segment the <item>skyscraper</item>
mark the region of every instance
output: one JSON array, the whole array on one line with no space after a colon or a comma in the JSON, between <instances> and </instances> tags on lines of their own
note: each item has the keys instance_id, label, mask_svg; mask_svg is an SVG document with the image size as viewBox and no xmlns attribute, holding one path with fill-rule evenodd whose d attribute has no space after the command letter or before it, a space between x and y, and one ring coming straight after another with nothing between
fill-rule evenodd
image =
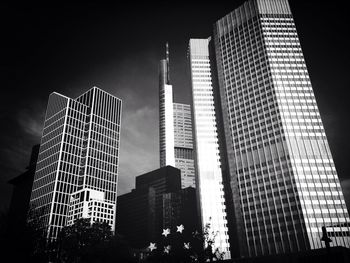
<instances>
[{"instance_id":1,"label":"skyscraper","mask_svg":"<svg viewBox=\"0 0 350 263\"><path fill-rule=\"evenodd\" d=\"M155 229L159 234L160 230L156 228L155 221L156 217L155 200L155 192L153 186L148 188L134 189L129 193L118 196L116 222L116 229L117 233L123 235L131 247L136 248L146 248L152 240L154 243L156 234Z\"/></svg>"},{"instance_id":2,"label":"skyscraper","mask_svg":"<svg viewBox=\"0 0 350 263\"><path fill-rule=\"evenodd\" d=\"M173 104L173 92L172 85L170 85L169 62L168 43L166 49L166 59L160 60L159 69L159 136L160 158L160 167L167 166L165 165L175 166L174 139L174 127Z\"/></svg>"},{"instance_id":3,"label":"skyscraper","mask_svg":"<svg viewBox=\"0 0 350 263\"><path fill-rule=\"evenodd\" d=\"M197 220L198 216L197 202L196 195L196 189L191 187L186 188L178 190L179 191L164 193L163 196L163 227L164 229L168 228L172 231L182 224L185 228L183 233L185 238L189 240L192 235L196 231L200 230L199 221Z\"/></svg>"},{"instance_id":4,"label":"skyscraper","mask_svg":"<svg viewBox=\"0 0 350 263\"><path fill-rule=\"evenodd\" d=\"M227 222L227 218L225 201L223 180L221 170L221 165L219 153L219 147L216 117L214 103L214 95L212 81L212 75L210 65L209 51L208 47L210 39L191 39L189 43L189 52L188 56L191 76L193 117L194 137L196 160L195 167L196 171L197 193L198 204L200 212L202 226L204 227L207 223L211 223L211 230L218 233L215 239L215 247L220 248L221 252L225 252L225 258L230 258L230 249Z\"/></svg>"},{"instance_id":5,"label":"skyscraper","mask_svg":"<svg viewBox=\"0 0 350 263\"><path fill-rule=\"evenodd\" d=\"M177 103L173 103L174 129L174 144L175 166L176 167L181 170L181 182L182 188L195 187L195 170L194 166L193 145L192 121L191 116L191 106L187 104Z\"/></svg>"},{"instance_id":6,"label":"skyscraper","mask_svg":"<svg viewBox=\"0 0 350 263\"><path fill-rule=\"evenodd\" d=\"M118 197L117 212L118 210L116 226L118 233L123 234L133 247L144 248L149 245L150 242L158 242L161 238L164 217L163 212L163 195L167 193L177 193L181 188L181 174L179 169L169 166L165 166L138 176L135 178L135 188L130 192Z\"/></svg>"},{"instance_id":7,"label":"skyscraper","mask_svg":"<svg viewBox=\"0 0 350 263\"><path fill-rule=\"evenodd\" d=\"M176 167L181 170L181 182L182 188L190 187L195 187L194 165L193 154L192 124L191 115L191 105L179 103L174 103L173 94L173 89L170 83L169 60L169 56L168 43L166 46L166 59L160 60L159 73L159 136L160 158L160 166L162 167L168 165Z\"/></svg>"},{"instance_id":8,"label":"skyscraper","mask_svg":"<svg viewBox=\"0 0 350 263\"><path fill-rule=\"evenodd\" d=\"M322 226L325 226L332 240L331 245L350 247L350 238L349 217L339 181L316 102L291 12L287 0L250 0L215 23L213 36L219 87L217 91L220 97L226 151L220 153L226 156L231 182L227 187L231 188L238 242L241 256L253 256L321 248ZM198 74L192 66L193 78ZM202 49L208 49L203 39ZM194 84L193 93L200 89ZM197 134L201 126L196 123ZM198 104L194 95L194 105ZM199 157L202 149L197 149ZM209 108L204 113L210 114Z\"/></svg>"},{"instance_id":9,"label":"skyscraper","mask_svg":"<svg viewBox=\"0 0 350 263\"><path fill-rule=\"evenodd\" d=\"M31 197L31 203L34 208L43 210L43 224L47 231L47 238L56 239L59 231L63 226L73 223L75 219L83 217L107 222L114 230L117 192L121 111L122 101L98 88L94 87L74 100L55 92L50 95L48 103L38 159Z\"/></svg>"}]
</instances>

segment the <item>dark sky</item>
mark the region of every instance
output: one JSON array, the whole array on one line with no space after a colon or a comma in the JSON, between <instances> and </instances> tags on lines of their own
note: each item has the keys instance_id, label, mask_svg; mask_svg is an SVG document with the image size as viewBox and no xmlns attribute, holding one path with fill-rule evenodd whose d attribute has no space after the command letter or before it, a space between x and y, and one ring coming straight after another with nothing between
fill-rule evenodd
<instances>
[{"instance_id":1,"label":"dark sky","mask_svg":"<svg viewBox=\"0 0 350 263\"><path fill-rule=\"evenodd\" d=\"M26 169L32 145L40 142L41 131L48 97L51 92L55 91L74 98L93 86L97 86L123 99L123 112L121 142L121 154L118 195L129 191L134 187L134 178L141 173L158 168L158 60L163 58L165 42L169 41L171 77L177 102L189 103L189 77L186 71L186 54L189 37L208 37L211 33L213 23L240 5L244 1L225 1L225 2L173 4L150 3L141 5L133 2L127 5L107 4L8 5L0 4L1 63L1 91L0 116L1 120L0 149L0 210L7 209L12 187L6 182ZM349 87L350 57L349 24L347 20L347 8L340 2L334 5L321 1L290 1L291 7L317 101L343 189L350 207L350 171L348 150L350 150L347 91Z\"/></svg>"}]
</instances>

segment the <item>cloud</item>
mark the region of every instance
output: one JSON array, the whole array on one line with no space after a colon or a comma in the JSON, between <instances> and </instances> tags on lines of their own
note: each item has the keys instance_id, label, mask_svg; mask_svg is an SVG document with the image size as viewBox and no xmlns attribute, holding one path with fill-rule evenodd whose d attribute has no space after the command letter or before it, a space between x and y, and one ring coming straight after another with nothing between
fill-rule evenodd
<instances>
[{"instance_id":1,"label":"cloud","mask_svg":"<svg viewBox=\"0 0 350 263\"><path fill-rule=\"evenodd\" d=\"M33 103L33 107L27 107L17 110L13 114L14 118L6 117L2 118L2 123L7 123L2 128L4 132L1 137L0 158L0 167L1 171L0 182L0 196L1 204L0 209L6 209L9 204L11 189L10 185L6 182L22 173L28 165L30 157L32 146L40 142L44 117L44 112L42 104L38 103Z\"/></svg>"},{"instance_id":2,"label":"cloud","mask_svg":"<svg viewBox=\"0 0 350 263\"><path fill-rule=\"evenodd\" d=\"M43 104L37 101L30 107L26 107L18 110L14 113L15 119L4 118L2 122L7 124L2 128L7 132L1 136L0 165L2 172L2 180L6 181L15 176L20 172L24 171L29 161L32 146L40 142L45 111L44 110Z\"/></svg>"},{"instance_id":3,"label":"cloud","mask_svg":"<svg viewBox=\"0 0 350 263\"><path fill-rule=\"evenodd\" d=\"M30 108L26 108L19 111L17 115L17 119L18 123L24 132L31 136L41 139L40 138L42 134L43 123L44 119L45 111L43 106L35 106L37 107Z\"/></svg>"},{"instance_id":4,"label":"cloud","mask_svg":"<svg viewBox=\"0 0 350 263\"><path fill-rule=\"evenodd\" d=\"M122 117L120 141L118 191L118 195L128 192L134 187L135 177L149 171L159 168L158 127L158 84L157 71L158 61L154 59L155 54L148 54L136 59L130 57L126 59L109 73L104 75L103 81L101 80L99 87L116 96L122 99Z\"/></svg>"},{"instance_id":5,"label":"cloud","mask_svg":"<svg viewBox=\"0 0 350 263\"><path fill-rule=\"evenodd\" d=\"M134 187L135 177L141 174L159 167L158 154L158 118L157 109L145 105L144 107L132 110L126 110L123 113L121 133L121 139L120 160L119 169L120 167L119 178L118 195L128 192Z\"/></svg>"},{"instance_id":6,"label":"cloud","mask_svg":"<svg viewBox=\"0 0 350 263\"><path fill-rule=\"evenodd\" d=\"M51 76L50 81L45 83L41 96L32 96L22 100L18 107L14 107L14 111L6 116L12 122L2 121L7 124L6 138L1 138L2 142L0 151L2 176L4 181L14 177L24 170L28 163L32 146L40 142L48 94L55 91L72 98L79 96L95 85L104 90L122 99L123 103L121 133L118 194L126 193L134 187L135 176L139 175L159 167L158 140L158 55L151 51L141 54L133 54L112 59L102 64L94 64L86 71L64 71L69 75L62 81ZM10 198L7 193L7 197L2 200ZM4 184L4 188L9 187Z\"/></svg>"}]
</instances>

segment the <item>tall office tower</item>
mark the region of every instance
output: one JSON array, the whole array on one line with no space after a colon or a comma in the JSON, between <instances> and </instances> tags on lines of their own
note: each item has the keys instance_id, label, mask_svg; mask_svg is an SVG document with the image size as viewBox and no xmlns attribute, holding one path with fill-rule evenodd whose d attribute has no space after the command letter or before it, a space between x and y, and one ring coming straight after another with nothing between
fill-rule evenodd
<instances>
[{"instance_id":1,"label":"tall office tower","mask_svg":"<svg viewBox=\"0 0 350 263\"><path fill-rule=\"evenodd\" d=\"M116 222L116 230L119 234L123 235L132 248L144 248L148 246L151 241L154 242L155 230L155 192L153 187L148 187L150 188L134 189L129 193L118 196Z\"/></svg>"},{"instance_id":2,"label":"tall office tower","mask_svg":"<svg viewBox=\"0 0 350 263\"><path fill-rule=\"evenodd\" d=\"M160 167L170 165L178 168L181 170L182 188L190 187L195 187L194 165L193 154L192 125L190 105L173 102L173 89L170 83L169 60L169 56L168 43L166 46L166 59L160 60L159 73L159 136L160 158Z\"/></svg>"},{"instance_id":3,"label":"tall office tower","mask_svg":"<svg viewBox=\"0 0 350 263\"><path fill-rule=\"evenodd\" d=\"M191 106L187 104L173 103L174 129L174 145L175 167L181 170L181 182L182 188L195 187L195 170L194 166L193 145L192 121L191 116Z\"/></svg>"},{"instance_id":4,"label":"tall office tower","mask_svg":"<svg viewBox=\"0 0 350 263\"><path fill-rule=\"evenodd\" d=\"M200 226L198 224L198 212L196 198L196 189L192 187L181 189L176 192L163 193L163 229L168 228L172 231L177 230L177 226L183 225L184 227L183 237L188 239L193 236L193 232L200 230Z\"/></svg>"},{"instance_id":5,"label":"tall office tower","mask_svg":"<svg viewBox=\"0 0 350 263\"><path fill-rule=\"evenodd\" d=\"M211 223L212 230L218 233L215 239L215 246L225 253L225 258L230 258L230 249L228 233L226 209L223 184L223 180L221 171L216 116L214 105L214 98L208 46L210 39L191 39L189 43L189 61L191 77L192 93L194 140L196 159L195 168L196 172L197 192L197 197L201 217L201 221L203 228L207 223Z\"/></svg>"},{"instance_id":6,"label":"tall office tower","mask_svg":"<svg viewBox=\"0 0 350 263\"><path fill-rule=\"evenodd\" d=\"M332 240L331 246L350 246L349 216L314 95L293 19L287 0L250 0L215 23L214 28L214 38L219 87L226 144L237 230L241 256L253 256L321 248L322 226L325 226Z\"/></svg>"},{"instance_id":7,"label":"tall office tower","mask_svg":"<svg viewBox=\"0 0 350 263\"><path fill-rule=\"evenodd\" d=\"M166 59L161 59L159 67L159 136L160 158L160 167L167 166L165 165L175 166L174 139L174 127L173 104L173 94L172 85L170 85L169 66L169 62L168 43L166 49Z\"/></svg>"},{"instance_id":8,"label":"tall office tower","mask_svg":"<svg viewBox=\"0 0 350 263\"><path fill-rule=\"evenodd\" d=\"M158 242L161 238L163 227L163 194L176 192L181 190L181 174L179 169L170 166L166 166L160 168L136 177L135 181L135 189L131 192L118 197L117 210L118 211L116 224L117 232L125 236L125 237L133 247L143 248L149 245L149 242Z\"/></svg>"},{"instance_id":9,"label":"tall office tower","mask_svg":"<svg viewBox=\"0 0 350 263\"><path fill-rule=\"evenodd\" d=\"M169 166L165 166L153 171L144 174L136 177L135 185L136 189L153 188L155 193L155 207L154 209L155 213L154 228L151 234L151 240L158 240L161 236L161 232L163 228L163 200L162 194L170 192L175 192L181 189L181 174L179 169Z\"/></svg>"},{"instance_id":10,"label":"tall office tower","mask_svg":"<svg viewBox=\"0 0 350 263\"><path fill-rule=\"evenodd\" d=\"M57 238L58 232L62 227L73 223L75 219L82 217L108 222L114 230L115 216L115 208L117 196L118 165L121 111L121 100L95 87L75 99L71 99L55 92L50 95L48 103L38 159L31 196L31 204L37 209L41 209L43 214L42 219L44 226L47 230L47 237L51 240Z\"/></svg>"}]
</instances>

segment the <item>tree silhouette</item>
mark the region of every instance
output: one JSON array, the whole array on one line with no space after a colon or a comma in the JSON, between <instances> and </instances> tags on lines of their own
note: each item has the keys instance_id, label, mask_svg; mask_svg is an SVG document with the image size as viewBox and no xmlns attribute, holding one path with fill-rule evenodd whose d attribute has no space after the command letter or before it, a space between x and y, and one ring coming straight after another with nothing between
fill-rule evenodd
<instances>
[{"instance_id":1,"label":"tree silhouette","mask_svg":"<svg viewBox=\"0 0 350 263\"><path fill-rule=\"evenodd\" d=\"M43 227L43 220L42 216L45 212L44 208L37 209L33 206L30 206L28 213L29 220L20 225L14 225L9 222L10 219L7 213L2 213L0 217L0 244L1 248L4 253L2 254L3 258L10 258L12 262L48 262L47 252L46 254L47 247L45 234L45 230Z\"/></svg>"},{"instance_id":2,"label":"tree silhouette","mask_svg":"<svg viewBox=\"0 0 350 263\"><path fill-rule=\"evenodd\" d=\"M222 260L224 255L224 252L220 252L219 248L215 248L214 250L215 244L215 239L218 233L218 231L211 231L211 224L209 223L208 222L205 226L203 233L204 245L205 246L204 251L204 258L205 260L209 259L209 262L213 262L214 258L216 260ZM211 218L208 219L211 220Z\"/></svg>"},{"instance_id":3,"label":"tree silhouette","mask_svg":"<svg viewBox=\"0 0 350 263\"><path fill-rule=\"evenodd\" d=\"M96 222L92 224L90 223L90 219L81 218L81 219L76 220L74 224L70 226L63 227L59 235L58 242L58 258L59 262L135 262L131 255L130 250L125 241L118 234L113 235L110 225L104 222Z\"/></svg>"}]
</instances>

